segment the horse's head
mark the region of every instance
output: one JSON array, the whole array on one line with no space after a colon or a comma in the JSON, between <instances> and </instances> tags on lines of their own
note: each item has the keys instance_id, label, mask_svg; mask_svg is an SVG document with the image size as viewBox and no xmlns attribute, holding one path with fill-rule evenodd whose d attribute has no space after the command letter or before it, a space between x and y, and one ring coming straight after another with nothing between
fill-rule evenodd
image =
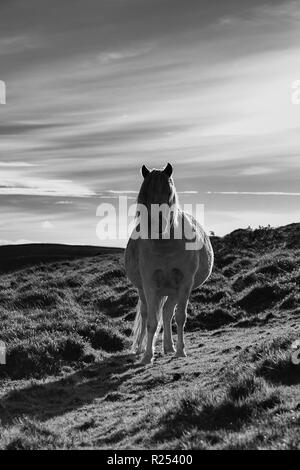
<instances>
[{"instance_id":1,"label":"horse's head","mask_svg":"<svg viewBox=\"0 0 300 470\"><path fill-rule=\"evenodd\" d=\"M148 221L151 225L151 230L153 234L162 234L166 232L170 223L173 223L177 216L178 203L176 191L172 176L173 169L171 164L169 162L164 169L160 170L155 169L149 170L144 164L142 167L141 172L144 179L138 196L138 204L146 207L147 211Z\"/></svg>"}]
</instances>

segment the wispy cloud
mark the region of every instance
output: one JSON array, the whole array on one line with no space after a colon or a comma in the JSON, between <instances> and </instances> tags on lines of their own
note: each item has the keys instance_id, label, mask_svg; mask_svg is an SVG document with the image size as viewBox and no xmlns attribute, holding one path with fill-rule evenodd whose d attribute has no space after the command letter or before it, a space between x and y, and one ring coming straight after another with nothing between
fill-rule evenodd
<instances>
[{"instance_id":1,"label":"wispy cloud","mask_svg":"<svg viewBox=\"0 0 300 470\"><path fill-rule=\"evenodd\" d=\"M0 195L26 195L62 197L86 197L96 195L93 191L82 185L78 184L71 180L55 179L49 179L45 177L41 177L33 176L15 171L5 171L1 174L0 181Z\"/></svg>"},{"instance_id":2,"label":"wispy cloud","mask_svg":"<svg viewBox=\"0 0 300 470\"><path fill-rule=\"evenodd\" d=\"M44 221L41 223L41 227L46 230L51 230L53 229L55 225L52 222L48 221Z\"/></svg>"},{"instance_id":3,"label":"wispy cloud","mask_svg":"<svg viewBox=\"0 0 300 470\"><path fill-rule=\"evenodd\" d=\"M58 201L54 203L57 205L72 205L73 203L73 201L69 201L66 200L62 201Z\"/></svg>"},{"instance_id":4,"label":"wispy cloud","mask_svg":"<svg viewBox=\"0 0 300 470\"><path fill-rule=\"evenodd\" d=\"M206 194L212 194L233 195L244 195L265 196L300 196L300 192L285 192L271 191L273 192L253 191L207 191Z\"/></svg>"},{"instance_id":5,"label":"wispy cloud","mask_svg":"<svg viewBox=\"0 0 300 470\"><path fill-rule=\"evenodd\" d=\"M113 51L102 52L102 53L98 55L98 60L103 64L107 64L123 60L135 58L143 55L151 51L153 44L149 44L147 45L138 47L140 48L131 47L133 48L121 49Z\"/></svg>"},{"instance_id":6,"label":"wispy cloud","mask_svg":"<svg viewBox=\"0 0 300 470\"><path fill-rule=\"evenodd\" d=\"M255 166L251 166L240 170L240 175L248 176L252 176L265 175L273 173L280 170L277 170L279 169L273 167Z\"/></svg>"},{"instance_id":7,"label":"wispy cloud","mask_svg":"<svg viewBox=\"0 0 300 470\"><path fill-rule=\"evenodd\" d=\"M0 167L5 168L26 168L36 166L35 164L27 162L6 162L0 161Z\"/></svg>"},{"instance_id":8,"label":"wispy cloud","mask_svg":"<svg viewBox=\"0 0 300 470\"><path fill-rule=\"evenodd\" d=\"M139 191L129 190L106 190L105 193L120 194L137 194L138 192Z\"/></svg>"},{"instance_id":9,"label":"wispy cloud","mask_svg":"<svg viewBox=\"0 0 300 470\"><path fill-rule=\"evenodd\" d=\"M32 35L17 35L15 36L9 36L1 38L0 47L0 55L7 55L16 54L24 51L28 49L36 47L36 42Z\"/></svg>"},{"instance_id":10,"label":"wispy cloud","mask_svg":"<svg viewBox=\"0 0 300 470\"><path fill-rule=\"evenodd\" d=\"M192 191L178 191L178 194L198 194L198 191L190 190Z\"/></svg>"}]
</instances>

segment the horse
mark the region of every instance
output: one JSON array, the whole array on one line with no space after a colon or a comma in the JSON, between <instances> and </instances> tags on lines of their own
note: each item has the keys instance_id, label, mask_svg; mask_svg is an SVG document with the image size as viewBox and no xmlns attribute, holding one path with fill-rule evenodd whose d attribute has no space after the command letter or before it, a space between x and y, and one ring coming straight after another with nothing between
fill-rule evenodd
<instances>
[{"instance_id":1,"label":"horse","mask_svg":"<svg viewBox=\"0 0 300 470\"><path fill-rule=\"evenodd\" d=\"M184 338L184 329L187 317L187 307L191 291L200 286L211 276L214 260L214 253L208 236L202 227L193 216L181 210L172 175L173 171L173 166L169 162L163 170L156 169L150 170L144 164L141 169L143 179L137 200L137 208L134 228L128 241L125 253L125 270L129 279L137 289L139 296L132 336L132 349L138 355L144 353L140 363L144 365L153 363L155 340L163 323L163 350L164 354L175 353L175 357L186 357L186 352ZM172 336L172 319L174 315L174 310L177 327L177 343L175 351ZM152 211L153 207L158 208L158 212Z\"/></svg>"}]
</instances>

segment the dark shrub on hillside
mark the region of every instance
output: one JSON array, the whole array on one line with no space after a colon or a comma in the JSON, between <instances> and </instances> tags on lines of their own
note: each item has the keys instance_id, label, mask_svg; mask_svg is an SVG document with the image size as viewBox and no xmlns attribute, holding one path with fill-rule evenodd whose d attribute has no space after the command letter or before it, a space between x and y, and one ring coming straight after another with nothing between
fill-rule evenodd
<instances>
[{"instance_id":1,"label":"dark shrub on hillside","mask_svg":"<svg viewBox=\"0 0 300 470\"><path fill-rule=\"evenodd\" d=\"M108 328L97 328L91 336L91 344L94 349L101 349L107 352L114 352L121 351L125 348L126 342L125 338L121 336L118 332Z\"/></svg>"},{"instance_id":2,"label":"dark shrub on hillside","mask_svg":"<svg viewBox=\"0 0 300 470\"><path fill-rule=\"evenodd\" d=\"M230 297L232 293L230 287L230 283L222 275L222 279L218 279L214 278L214 282L209 281L202 286L192 291L191 298L192 302L205 303L213 303L215 304L222 300Z\"/></svg>"},{"instance_id":3,"label":"dark shrub on hillside","mask_svg":"<svg viewBox=\"0 0 300 470\"><path fill-rule=\"evenodd\" d=\"M222 307L217 307L210 311L202 312L198 312L195 308L195 312L191 309L191 316L188 315L186 327L187 331L193 331L194 329L201 328L211 330L216 329L228 324L232 323L236 321L235 315L231 313L227 310Z\"/></svg>"},{"instance_id":4,"label":"dark shrub on hillside","mask_svg":"<svg viewBox=\"0 0 300 470\"><path fill-rule=\"evenodd\" d=\"M241 254L239 254L239 257L228 266L223 269L222 272L225 277L231 277L240 273L246 268L252 267L250 266L253 265L253 259L249 258L250 257L243 258Z\"/></svg>"},{"instance_id":5,"label":"dark shrub on hillside","mask_svg":"<svg viewBox=\"0 0 300 470\"><path fill-rule=\"evenodd\" d=\"M6 290L2 292L0 292L0 305L6 306L5 305L9 303L10 303L13 297L13 292L10 290Z\"/></svg>"},{"instance_id":6,"label":"dark shrub on hillside","mask_svg":"<svg viewBox=\"0 0 300 470\"><path fill-rule=\"evenodd\" d=\"M212 311L210 315L207 316L205 320L205 324L210 328L214 329L233 322L236 321L235 317L227 310L221 307L218 307Z\"/></svg>"},{"instance_id":7,"label":"dark shrub on hillside","mask_svg":"<svg viewBox=\"0 0 300 470\"><path fill-rule=\"evenodd\" d=\"M273 276L275 276L279 275L283 273L292 271L296 266L297 264L294 260L288 259L280 259L276 260L276 259L271 262L269 262L260 267L257 268L257 272Z\"/></svg>"},{"instance_id":8,"label":"dark shrub on hillside","mask_svg":"<svg viewBox=\"0 0 300 470\"><path fill-rule=\"evenodd\" d=\"M85 343L79 338L81 337L69 337L60 343L59 349L59 353L62 359L67 362L71 362L80 360L82 357L84 353L85 347Z\"/></svg>"},{"instance_id":9,"label":"dark shrub on hillside","mask_svg":"<svg viewBox=\"0 0 300 470\"><path fill-rule=\"evenodd\" d=\"M69 275L71 276L62 277L64 276L59 277L59 278L52 281L52 284L62 288L64 287L75 288L80 287L83 283L83 278L82 280L80 276L73 275L75 276Z\"/></svg>"},{"instance_id":10,"label":"dark shrub on hillside","mask_svg":"<svg viewBox=\"0 0 300 470\"><path fill-rule=\"evenodd\" d=\"M291 353L288 351L283 352L277 351L277 353L269 354L265 359L261 360L256 369L256 374L263 377L273 383L277 384L292 385L300 383L300 365L295 364L292 362Z\"/></svg>"},{"instance_id":11,"label":"dark shrub on hillside","mask_svg":"<svg viewBox=\"0 0 300 470\"><path fill-rule=\"evenodd\" d=\"M46 290L37 290L35 291L23 292L19 294L15 301L15 305L21 308L52 307L56 305L59 300L57 293Z\"/></svg>"},{"instance_id":12,"label":"dark shrub on hillside","mask_svg":"<svg viewBox=\"0 0 300 470\"><path fill-rule=\"evenodd\" d=\"M290 294L282 301L279 307L282 309L286 310L289 309L293 309L300 305L300 298L299 294Z\"/></svg>"},{"instance_id":13,"label":"dark shrub on hillside","mask_svg":"<svg viewBox=\"0 0 300 470\"><path fill-rule=\"evenodd\" d=\"M236 274L236 270L230 266L228 267L227 267L222 270L222 274L227 278L229 278L235 275Z\"/></svg>"},{"instance_id":14,"label":"dark shrub on hillside","mask_svg":"<svg viewBox=\"0 0 300 470\"><path fill-rule=\"evenodd\" d=\"M290 333L256 345L253 348L242 351L237 359L237 364L233 371L231 367L226 374L228 380L238 372L242 376L249 371L249 365L251 365L251 381L255 381L254 376L265 379L265 381L277 384L291 385L300 383L300 365L294 364L292 360L292 343L299 338L297 332ZM247 378L248 387L251 387L251 383Z\"/></svg>"},{"instance_id":15,"label":"dark shrub on hillside","mask_svg":"<svg viewBox=\"0 0 300 470\"><path fill-rule=\"evenodd\" d=\"M203 288L197 289L192 293L191 298L192 300L201 304L202 303L209 303L211 300L211 298L213 291L212 289L207 289L207 285L206 284Z\"/></svg>"},{"instance_id":16,"label":"dark shrub on hillside","mask_svg":"<svg viewBox=\"0 0 300 470\"><path fill-rule=\"evenodd\" d=\"M38 339L32 338L22 341L14 342L8 346L7 357L7 364L0 369L0 374L15 379L34 377L39 378L50 374L54 374L58 373L62 365L75 362L83 359L86 345L80 336L74 335L69 337L57 335L57 337L52 337L48 335L40 336Z\"/></svg>"},{"instance_id":17,"label":"dark shrub on hillside","mask_svg":"<svg viewBox=\"0 0 300 470\"><path fill-rule=\"evenodd\" d=\"M232 286L235 291L239 292L255 284L262 283L263 285L264 277L262 274L258 274L255 272L250 272L249 274L245 275L241 275L236 278L233 282Z\"/></svg>"},{"instance_id":18,"label":"dark shrub on hillside","mask_svg":"<svg viewBox=\"0 0 300 470\"><path fill-rule=\"evenodd\" d=\"M117 280L122 279L126 280L126 276L125 271L124 269L115 268L105 272L100 276L100 281L106 283L110 284L112 283L113 285L116 284Z\"/></svg>"},{"instance_id":19,"label":"dark shrub on hillside","mask_svg":"<svg viewBox=\"0 0 300 470\"><path fill-rule=\"evenodd\" d=\"M225 254L217 256L216 260L215 261L216 266L221 269L231 264L238 259L238 254L233 254L229 253L231 254Z\"/></svg>"},{"instance_id":20,"label":"dark shrub on hillside","mask_svg":"<svg viewBox=\"0 0 300 470\"><path fill-rule=\"evenodd\" d=\"M220 302L222 300L231 298L230 297L230 293L226 290L219 290L215 292L214 292L211 297L211 302L216 303Z\"/></svg>"},{"instance_id":21,"label":"dark shrub on hillside","mask_svg":"<svg viewBox=\"0 0 300 470\"><path fill-rule=\"evenodd\" d=\"M108 316L113 317L122 316L127 313L134 307L136 306L138 298L136 291L133 289L128 289L128 292L116 293L112 293L108 296L103 298L103 297L95 301L95 307L101 311L104 311Z\"/></svg>"},{"instance_id":22,"label":"dark shrub on hillside","mask_svg":"<svg viewBox=\"0 0 300 470\"><path fill-rule=\"evenodd\" d=\"M97 274L89 277L86 284L89 288L94 287L100 286L101 285L106 284L113 287L121 280L121 281L125 281L127 284L127 279L126 277L125 270L120 268L111 266L109 270L105 270L104 272L99 272L99 269L94 271L96 272L94 273L89 272L89 274Z\"/></svg>"},{"instance_id":23,"label":"dark shrub on hillside","mask_svg":"<svg viewBox=\"0 0 300 470\"><path fill-rule=\"evenodd\" d=\"M234 400L238 400L243 399L251 395L252 395L258 391L263 391L266 385L263 379L258 378L248 373L244 373L246 374L242 375L229 386L228 393L228 397Z\"/></svg>"},{"instance_id":24,"label":"dark shrub on hillside","mask_svg":"<svg viewBox=\"0 0 300 470\"><path fill-rule=\"evenodd\" d=\"M268 284L264 285L256 285L246 291L238 301L238 305L245 310L249 312L259 312L271 307L281 298L288 293L288 290L283 289L275 284Z\"/></svg>"}]
</instances>

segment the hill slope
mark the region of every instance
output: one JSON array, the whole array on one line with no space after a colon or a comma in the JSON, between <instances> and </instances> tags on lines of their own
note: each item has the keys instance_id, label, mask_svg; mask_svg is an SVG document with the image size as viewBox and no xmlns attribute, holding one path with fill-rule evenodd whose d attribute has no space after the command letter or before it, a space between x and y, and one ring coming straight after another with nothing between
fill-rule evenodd
<instances>
[{"instance_id":1,"label":"hill slope","mask_svg":"<svg viewBox=\"0 0 300 470\"><path fill-rule=\"evenodd\" d=\"M187 328L188 358L176 359L161 354L161 344L158 340L156 359L153 367L139 367L135 358L129 352L129 338L137 297L135 290L126 279L123 267L123 252L111 250L91 252L89 247L78 254L74 246L73 259L58 260L37 254L36 265L30 248L30 265L0 275L0 339L7 344L7 366L0 365L0 448L72 448L85 447L108 448L299 448L300 400L299 392L300 368L291 359L293 341L300 338L299 308L300 258L300 223L277 229L238 230L222 238L212 237L217 262L212 277L202 288L194 291L191 298ZM26 259L26 248L12 247L8 256L14 257L14 250L22 249Z\"/></svg>"},{"instance_id":2,"label":"hill slope","mask_svg":"<svg viewBox=\"0 0 300 470\"><path fill-rule=\"evenodd\" d=\"M79 258L109 253L120 253L124 251L120 248L113 248L90 246L54 244L24 244L22 245L10 245L0 246L0 273L12 271L28 266L33 266L41 264L48 264L55 261L78 259Z\"/></svg>"}]
</instances>

